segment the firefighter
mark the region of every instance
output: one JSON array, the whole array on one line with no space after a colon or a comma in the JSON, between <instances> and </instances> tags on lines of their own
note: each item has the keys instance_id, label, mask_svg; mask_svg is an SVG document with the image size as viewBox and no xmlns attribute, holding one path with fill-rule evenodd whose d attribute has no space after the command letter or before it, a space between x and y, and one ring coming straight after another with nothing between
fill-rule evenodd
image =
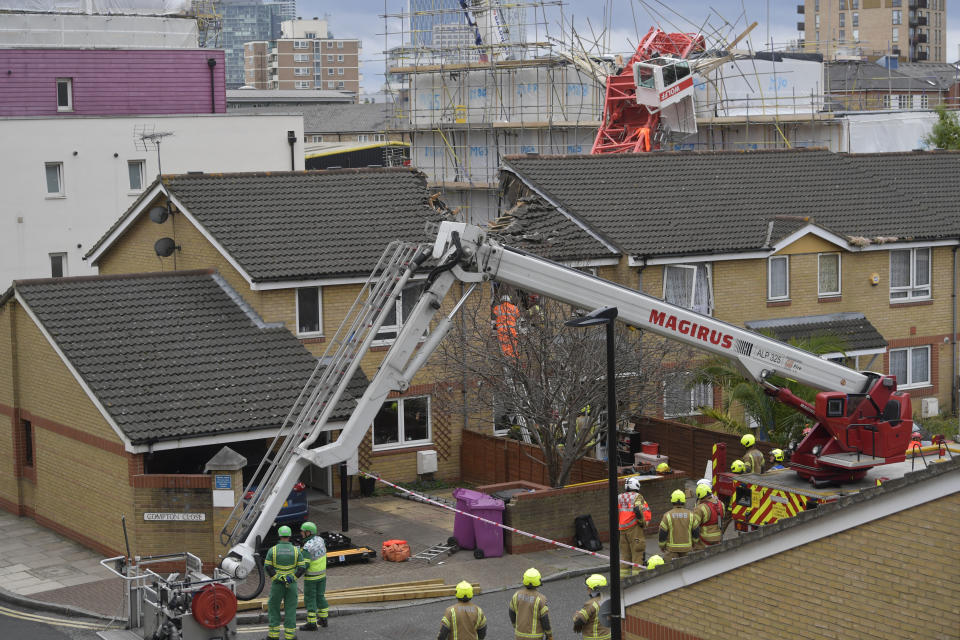
<instances>
[{"instance_id":1,"label":"firefighter","mask_svg":"<svg viewBox=\"0 0 960 640\"><path fill-rule=\"evenodd\" d=\"M731 471L736 474L740 474L745 473L746 468L744 462L738 459L739 460L734 460L731 464Z\"/></svg>"},{"instance_id":2,"label":"firefighter","mask_svg":"<svg viewBox=\"0 0 960 640\"><path fill-rule=\"evenodd\" d=\"M513 303L507 294L500 297L500 303L493 308L494 323L497 331L498 340L502 353L509 357L517 357L517 347L518 325L520 314L519 308Z\"/></svg>"},{"instance_id":3,"label":"firefighter","mask_svg":"<svg viewBox=\"0 0 960 640\"><path fill-rule=\"evenodd\" d=\"M619 545L621 553L621 559L641 566L645 561L645 544L644 527L652 518L650 507L639 492L640 486L640 481L636 476L626 479L624 490L618 497L619 535ZM620 564L620 577L639 573L639 567Z\"/></svg>"},{"instance_id":4,"label":"firefighter","mask_svg":"<svg viewBox=\"0 0 960 640\"><path fill-rule=\"evenodd\" d=\"M325 597L326 577L326 548L324 539L317 534L316 524L312 522L305 522L301 527L301 533L304 540L303 549L307 566L303 590L305 607L307 611L307 623L299 628L305 631L314 631L318 629L317 623L323 627L328 627L328 604Z\"/></svg>"},{"instance_id":5,"label":"firefighter","mask_svg":"<svg viewBox=\"0 0 960 640\"><path fill-rule=\"evenodd\" d=\"M671 473L671 470L667 462L662 462L656 466L656 472L661 475L665 475Z\"/></svg>"},{"instance_id":6,"label":"firefighter","mask_svg":"<svg viewBox=\"0 0 960 640\"><path fill-rule=\"evenodd\" d=\"M531 325L542 328L545 323L545 313L539 297L536 293L529 296L529 306L527 310L527 314Z\"/></svg>"},{"instance_id":7,"label":"firefighter","mask_svg":"<svg viewBox=\"0 0 960 640\"><path fill-rule=\"evenodd\" d=\"M685 507L686 496L683 490L677 489L671 495L671 503L675 506L664 515L661 521L659 531L659 547L669 559L686 556L692 550L699 539L700 531L699 522L695 514Z\"/></svg>"},{"instance_id":8,"label":"firefighter","mask_svg":"<svg viewBox=\"0 0 960 640\"><path fill-rule=\"evenodd\" d=\"M547 598L536 590L541 584L541 574L536 568L530 568L524 572L522 579L523 587L514 593L509 604L508 614L514 630L516 640L540 640L544 638L552 640L553 636L548 614Z\"/></svg>"},{"instance_id":9,"label":"firefighter","mask_svg":"<svg viewBox=\"0 0 960 640\"><path fill-rule=\"evenodd\" d=\"M698 501L694 513L700 525L700 538L697 548L701 549L721 542L723 535L722 527L724 522L724 506L717 496L711 491L710 481L700 480L696 487L696 494Z\"/></svg>"},{"instance_id":10,"label":"firefighter","mask_svg":"<svg viewBox=\"0 0 960 640\"><path fill-rule=\"evenodd\" d=\"M649 558L647 565L647 569L652 570L659 566L665 564L663 558L659 555L654 555Z\"/></svg>"},{"instance_id":11,"label":"firefighter","mask_svg":"<svg viewBox=\"0 0 960 640\"><path fill-rule=\"evenodd\" d=\"M284 609L283 627L285 640L293 640L296 636L296 615L298 600L297 579L306 572L306 564L301 549L289 542L292 534L290 527L284 525L278 528L279 542L267 551L264 562L264 570L271 579L270 595L268 601L268 639L277 640L280 634L281 622L280 606L282 602Z\"/></svg>"},{"instance_id":12,"label":"firefighter","mask_svg":"<svg viewBox=\"0 0 960 640\"><path fill-rule=\"evenodd\" d=\"M784 451L778 448L774 449L770 452L771 462L773 463L770 470L778 470L787 468L784 466L785 456Z\"/></svg>"},{"instance_id":13,"label":"firefighter","mask_svg":"<svg viewBox=\"0 0 960 640\"><path fill-rule=\"evenodd\" d=\"M745 434L741 439L741 443L747 450L741 459L745 465L746 473L754 473L758 474L763 473L764 467L764 457L761 451L755 445L755 437L751 434Z\"/></svg>"},{"instance_id":14,"label":"firefighter","mask_svg":"<svg viewBox=\"0 0 960 640\"><path fill-rule=\"evenodd\" d=\"M601 593L600 588L607 585L607 580L602 574L592 574L585 579L585 583L588 589L589 599L579 611L573 617L573 632L582 633L583 640L609 640L611 636L611 630L600 623L599 614Z\"/></svg>"},{"instance_id":15,"label":"firefighter","mask_svg":"<svg viewBox=\"0 0 960 640\"><path fill-rule=\"evenodd\" d=\"M487 629L487 623L484 613L480 607L470 602L473 597L473 588L470 582L462 581L456 585L456 593L457 603L447 608L441 621L441 628L436 640L447 640L448 636L452 640L484 640Z\"/></svg>"}]
</instances>

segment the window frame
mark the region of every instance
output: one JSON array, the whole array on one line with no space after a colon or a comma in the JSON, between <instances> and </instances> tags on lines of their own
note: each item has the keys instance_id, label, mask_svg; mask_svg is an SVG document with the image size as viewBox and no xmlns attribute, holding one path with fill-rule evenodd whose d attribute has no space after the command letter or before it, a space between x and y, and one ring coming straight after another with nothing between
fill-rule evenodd
<instances>
[{"instance_id":1,"label":"window frame","mask_svg":"<svg viewBox=\"0 0 960 640\"><path fill-rule=\"evenodd\" d=\"M142 193L142 192L145 187L145 160L141 159L127 160L128 176L128 194L134 195ZM130 170L135 165L137 165L139 169L139 176L140 186L136 188L129 184L131 175Z\"/></svg>"},{"instance_id":2,"label":"window frame","mask_svg":"<svg viewBox=\"0 0 960 640\"><path fill-rule=\"evenodd\" d=\"M51 272L51 278L60 278L68 276L67 265L67 260L68 254L65 252L55 252L47 254L50 260ZM61 273L59 276L55 274L54 265L54 259L60 259L60 269Z\"/></svg>"},{"instance_id":3,"label":"window frame","mask_svg":"<svg viewBox=\"0 0 960 640\"><path fill-rule=\"evenodd\" d=\"M818 291L818 297L822 298L833 297L838 297L842 295L842 258L840 252L827 252L823 253L818 253L818 267L817 271ZM837 289L834 291L821 291L821 258L825 256L836 256L837 262Z\"/></svg>"},{"instance_id":4,"label":"window frame","mask_svg":"<svg viewBox=\"0 0 960 640\"><path fill-rule=\"evenodd\" d=\"M297 287L295 290L295 335L299 338L306 338L321 337L324 335L323 312L323 286L309 286L307 287ZM313 289L317 291L317 304L318 330L314 331L301 331L300 312L300 290Z\"/></svg>"},{"instance_id":5,"label":"window frame","mask_svg":"<svg viewBox=\"0 0 960 640\"><path fill-rule=\"evenodd\" d=\"M74 107L72 78L66 77L58 77L56 80L56 92L57 112L74 112ZM66 84L66 92L67 102L64 106L60 104L60 88L61 84Z\"/></svg>"},{"instance_id":6,"label":"window frame","mask_svg":"<svg viewBox=\"0 0 960 640\"><path fill-rule=\"evenodd\" d=\"M30 420L20 419L20 426L21 445L20 458L21 466L31 469L35 469L34 442L35 433Z\"/></svg>"},{"instance_id":7,"label":"window frame","mask_svg":"<svg viewBox=\"0 0 960 640\"><path fill-rule=\"evenodd\" d=\"M427 446L432 444L432 397L428 394L420 395L399 397L390 399L384 402L384 406L390 403L397 403L397 442L381 444L376 444L376 432L373 422L370 426L371 432L371 446L373 451L385 451ZM425 439L413 440L405 440L405 414L404 407L407 400L426 399L427 404L426 415L426 423L427 431Z\"/></svg>"},{"instance_id":8,"label":"window frame","mask_svg":"<svg viewBox=\"0 0 960 640\"><path fill-rule=\"evenodd\" d=\"M311 81L307 80L296 80L295 83L295 89L310 89Z\"/></svg>"},{"instance_id":9,"label":"window frame","mask_svg":"<svg viewBox=\"0 0 960 640\"><path fill-rule=\"evenodd\" d=\"M663 404L663 415L665 419L670 418L693 416L702 415L696 406L714 406L714 391L713 386L710 382L693 384L687 389L689 404L689 412L673 413L668 411L668 389L669 381L676 379L683 379L684 388L687 384L686 380L691 377L691 372L681 372L667 375L664 381ZM702 403L697 405L696 400L700 392L704 393L703 397L709 398L709 405Z\"/></svg>"},{"instance_id":10,"label":"window frame","mask_svg":"<svg viewBox=\"0 0 960 640\"><path fill-rule=\"evenodd\" d=\"M402 291L400 297L394 301L395 307L395 316L396 322L390 325L384 324L377 331L371 344L373 346L384 346L393 344L405 324L407 320L404 316L403 311L404 294L408 291L412 291L417 290L417 299L422 296L425 286L425 280L420 279L409 281ZM392 333L396 335L390 337L379 337L381 333Z\"/></svg>"},{"instance_id":11,"label":"window frame","mask_svg":"<svg viewBox=\"0 0 960 640\"><path fill-rule=\"evenodd\" d=\"M888 261L890 271L889 282L889 300L891 304L899 304L932 299L932 264L933 252L931 247L917 247L908 249L890 249ZM909 285L894 287L893 282L893 267L892 263L894 252L909 252L910 258ZM919 249L927 252L927 279L926 284L918 285L916 275L916 253ZM894 293L905 292L907 296L894 298L893 295ZM926 289L926 294L914 294L917 289Z\"/></svg>"},{"instance_id":12,"label":"window frame","mask_svg":"<svg viewBox=\"0 0 960 640\"><path fill-rule=\"evenodd\" d=\"M889 349L888 354L888 375L895 375L892 371L893 354L896 352L904 352L906 356L907 377L910 382L902 382L899 378L897 381L897 389L913 389L933 386L932 365L932 352L931 345L918 345L920 346ZM926 381L914 382L913 369L913 352L916 350L925 350L927 353L927 360Z\"/></svg>"},{"instance_id":13,"label":"window frame","mask_svg":"<svg viewBox=\"0 0 960 640\"><path fill-rule=\"evenodd\" d=\"M52 162L44 162L44 185L45 197L48 199L58 199L66 197L65 191L63 162L54 161ZM57 181L58 191L49 191L49 178L47 174L47 169L51 167L55 167L57 171Z\"/></svg>"},{"instance_id":14,"label":"window frame","mask_svg":"<svg viewBox=\"0 0 960 640\"><path fill-rule=\"evenodd\" d=\"M790 274L789 255L777 255L768 257L767 262L767 301L783 301L790 300ZM786 264L785 281L785 294L781 296L774 296L772 289L773 277L772 270L775 261L782 261Z\"/></svg>"},{"instance_id":15,"label":"window frame","mask_svg":"<svg viewBox=\"0 0 960 640\"><path fill-rule=\"evenodd\" d=\"M370 142L370 139L369 134L358 134L357 139L357 143L361 142L365 143Z\"/></svg>"},{"instance_id":16,"label":"window frame","mask_svg":"<svg viewBox=\"0 0 960 640\"><path fill-rule=\"evenodd\" d=\"M702 314L702 311L697 311L695 307L695 302L697 287L697 276L700 264L705 267L707 281L708 299L707 303L708 309L704 315L712 316L715 307L714 302L714 294L712 282L712 265L708 263L691 263L687 264L669 264L663 266L662 277L662 299L673 304L677 304L668 300L666 295L667 277L667 269L674 268L693 269L694 275L692 282L691 297L691 307L684 307Z\"/></svg>"},{"instance_id":17,"label":"window frame","mask_svg":"<svg viewBox=\"0 0 960 640\"><path fill-rule=\"evenodd\" d=\"M312 67L294 67L294 75L301 77L308 77L313 75L313 71Z\"/></svg>"},{"instance_id":18,"label":"window frame","mask_svg":"<svg viewBox=\"0 0 960 640\"><path fill-rule=\"evenodd\" d=\"M311 48L310 43L306 40L294 40L294 44L293 48L296 50L306 50Z\"/></svg>"}]
</instances>

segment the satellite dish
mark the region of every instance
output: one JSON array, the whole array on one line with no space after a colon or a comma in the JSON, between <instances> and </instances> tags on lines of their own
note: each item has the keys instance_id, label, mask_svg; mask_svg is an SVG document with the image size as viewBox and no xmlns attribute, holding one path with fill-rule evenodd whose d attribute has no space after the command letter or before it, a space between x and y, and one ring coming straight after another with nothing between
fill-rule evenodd
<instances>
[{"instance_id":1,"label":"satellite dish","mask_svg":"<svg viewBox=\"0 0 960 640\"><path fill-rule=\"evenodd\" d=\"M163 224L167 219L169 214L166 207L161 205L150 208L148 215L151 221L158 224Z\"/></svg>"},{"instance_id":2,"label":"satellite dish","mask_svg":"<svg viewBox=\"0 0 960 640\"><path fill-rule=\"evenodd\" d=\"M165 237L159 239L154 246L155 252L160 258L169 257L177 247L175 241L171 238Z\"/></svg>"}]
</instances>

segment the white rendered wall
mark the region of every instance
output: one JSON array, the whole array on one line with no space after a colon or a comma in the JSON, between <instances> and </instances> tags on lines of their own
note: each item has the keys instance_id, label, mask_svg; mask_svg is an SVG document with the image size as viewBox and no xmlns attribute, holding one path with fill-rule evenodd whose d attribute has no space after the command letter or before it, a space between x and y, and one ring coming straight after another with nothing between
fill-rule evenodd
<instances>
[{"instance_id":1,"label":"white rendered wall","mask_svg":"<svg viewBox=\"0 0 960 640\"><path fill-rule=\"evenodd\" d=\"M0 20L0 44L5 46L26 47L66 47L70 48L109 47L157 49L162 48L198 48L198 27L195 19L169 16L94 15L82 15L59 13L6 13Z\"/></svg>"},{"instance_id":2,"label":"white rendered wall","mask_svg":"<svg viewBox=\"0 0 960 640\"><path fill-rule=\"evenodd\" d=\"M129 191L128 161L144 160L144 188L153 182L158 173L157 150L144 151L135 132L146 130L174 132L162 140L160 151L163 173L207 172L286 171L291 169L291 151L286 132L294 131L297 138L292 155L295 170L304 170L302 115L253 115L213 114L189 116L94 117L48 118L0 118L0 137L7 152L0 154L0 184L4 196L0 208L0 292L15 279L51 277L50 253L67 253L66 276L91 275L97 271L80 258L135 201L140 192ZM44 164L49 162L63 162L64 197L47 197Z\"/></svg>"}]
</instances>

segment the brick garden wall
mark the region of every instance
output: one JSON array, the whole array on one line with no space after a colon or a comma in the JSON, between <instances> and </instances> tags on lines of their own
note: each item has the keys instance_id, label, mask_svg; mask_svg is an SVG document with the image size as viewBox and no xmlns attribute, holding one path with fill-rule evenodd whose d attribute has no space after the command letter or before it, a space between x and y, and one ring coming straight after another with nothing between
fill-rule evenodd
<instances>
[{"instance_id":1,"label":"brick garden wall","mask_svg":"<svg viewBox=\"0 0 960 640\"><path fill-rule=\"evenodd\" d=\"M134 513L137 547L134 552L141 555L153 555L188 551L199 557L206 563L214 562L213 542L217 533L214 529L211 482L211 475L175 475L157 474L153 475L137 475L132 477L134 488ZM203 514L204 520L199 522L171 521L145 521L144 513L184 513Z\"/></svg>"},{"instance_id":2,"label":"brick garden wall","mask_svg":"<svg viewBox=\"0 0 960 640\"><path fill-rule=\"evenodd\" d=\"M900 640L904 638L954 639L960 628L960 583L957 579L956 549L960 548L960 492L847 530L628 607L623 636L631 640L725 640L734 636L745 640L794 637L815 640L846 638L870 638L880 640Z\"/></svg>"}]
</instances>

